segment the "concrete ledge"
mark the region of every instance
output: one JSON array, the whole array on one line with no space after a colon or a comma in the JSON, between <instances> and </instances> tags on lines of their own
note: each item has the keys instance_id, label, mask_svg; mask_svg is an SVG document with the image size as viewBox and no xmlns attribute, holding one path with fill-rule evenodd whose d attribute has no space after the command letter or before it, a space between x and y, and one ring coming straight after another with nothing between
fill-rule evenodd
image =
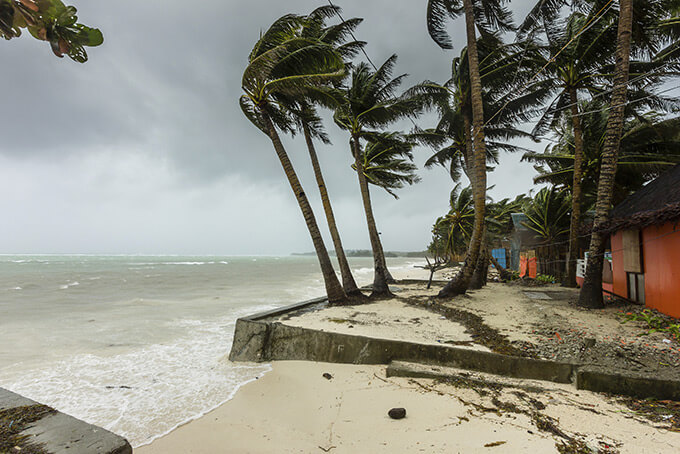
<instances>
[{"instance_id":1,"label":"concrete ledge","mask_svg":"<svg viewBox=\"0 0 680 454\"><path fill-rule=\"evenodd\" d=\"M243 317L238 320L247 320L251 321L262 320L267 318L279 316L284 314L288 314L308 307L314 305L318 305L322 306L322 303L327 303L327 297L320 297L296 303L271 310L260 312L249 316Z\"/></svg>"},{"instance_id":2,"label":"concrete ledge","mask_svg":"<svg viewBox=\"0 0 680 454\"><path fill-rule=\"evenodd\" d=\"M24 430L21 434L29 436L28 442L41 444L47 452L54 454L132 454L132 449L127 440L104 429L87 423L65 414L57 411L33 423L28 429ZM39 405L34 401L0 387L0 409L4 410L24 406Z\"/></svg>"},{"instance_id":3,"label":"concrete ledge","mask_svg":"<svg viewBox=\"0 0 680 454\"><path fill-rule=\"evenodd\" d=\"M574 365L566 363L530 359L468 349L445 346L421 344L403 341L373 338L314 330L305 328L290 326L277 322L261 322L241 319L237 321L232 349L229 358L234 361L307 360L311 361L362 364L387 364L396 360L438 364L518 378L526 378L564 383L570 383L574 372Z\"/></svg>"},{"instance_id":4,"label":"concrete ledge","mask_svg":"<svg viewBox=\"0 0 680 454\"><path fill-rule=\"evenodd\" d=\"M534 381L527 383L523 381L526 379L509 379L505 377L499 380L494 380L493 378L482 375L472 376L468 370L443 366L437 366L406 362L397 361L393 361L386 367L386 377L393 377L419 378L432 379L439 379L462 378L468 383L484 387L496 385L504 387L509 385L516 388L534 392L542 390L546 390Z\"/></svg>"},{"instance_id":5,"label":"concrete ledge","mask_svg":"<svg viewBox=\"0 0 680 454\"><path fill-rule=\"evenodd\" d=\"M608 372L599 368L589 367L582 367L577 371L576 380L576 385L577 389L583 389L598 392L603 392L628 395L643 398L651 397L664 400L673 400L680 401L680 381L676 380L664 380L653 377L630 373L625 375Z\"/></svg>"}]
</instances>

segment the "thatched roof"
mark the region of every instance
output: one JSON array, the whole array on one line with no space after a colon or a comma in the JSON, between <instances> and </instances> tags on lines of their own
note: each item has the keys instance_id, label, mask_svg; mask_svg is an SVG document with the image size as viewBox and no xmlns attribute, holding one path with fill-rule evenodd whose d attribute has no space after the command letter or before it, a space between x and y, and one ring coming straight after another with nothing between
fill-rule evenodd
<instances>
[{"instance_id":1,"label":"thatched roof","mask_svg":"<svg viewBox=\"0 0 680 454\"><path fill-rule=\"evenodd\" d=\"M623 229L637 229L653 225L658 225L673 221L680 222L680 163L649 183L641 189L625 199L611 211L609 219L601 230L611 232Z\"/></svg>"}]
</instances>

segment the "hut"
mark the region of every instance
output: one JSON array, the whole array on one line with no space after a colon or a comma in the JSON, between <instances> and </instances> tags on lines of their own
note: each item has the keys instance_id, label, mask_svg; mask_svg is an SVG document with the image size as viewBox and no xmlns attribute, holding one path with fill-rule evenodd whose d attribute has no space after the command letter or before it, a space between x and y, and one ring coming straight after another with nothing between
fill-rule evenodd
<instances>
[{"instance_id":1,"label":"hut","mask_svg":"<svg viewBox=\"0 0 680 454\"><path fill-rule=\"evenodd\" d=\"M613 294L642 304L674 317L680 317L680 165L677 165L627 198L613 209L604 228L610 234L612 266Z\"/></svg>"}]
</instances>

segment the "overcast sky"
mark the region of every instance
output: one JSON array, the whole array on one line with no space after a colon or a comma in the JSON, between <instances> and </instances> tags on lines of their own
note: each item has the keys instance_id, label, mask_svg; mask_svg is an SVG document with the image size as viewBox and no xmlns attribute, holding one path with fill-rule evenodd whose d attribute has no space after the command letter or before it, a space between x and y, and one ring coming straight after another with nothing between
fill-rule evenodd
<instances>
[{"instance_id":1,"label":"overcast sky","mask_svg":"<svg viewBox=\"0 0 680 454\"><path fill-rule=\"evenodd\" d=\"M241 76L249 51L261 32L278 17L289 12L307 13L324 2L320 0L181 1L173 0L77 1L80 22L102 29L106 40L102 46L88 49L90 60L84 64L54 57L48 44L25 36L0 44L0 57L3 64L2 112L0 124L0 253L282 254L313 249L303 220L268 138L246 121L238 106ZM425 1L339 0L345 17L364 17L356 37L369 42L366 51L377 65L395 52L400 56L395 74L410 73L403 88L425 79L444 82L450 74L450 62L464 44L464 24L461 18L449 25L456 49L444 52L429 38L425 24ZM422 183L399 191L399 201L376 189L372 191L376 216L386 250L424 250L430 238L430 228L436 217L446 213L451 182L445 169L421 170ZM317 147L345 246L351 249L370 248L355 174L351 168L346 134L329 121L327 127L334 145ZM504 155L498 169L489 175L494 200L529 191L535 171L518 156ZM323 229L325 224L303 140L284 141ZM516 22L523 17L532 1L513 1ZM420 167L432 151L421 147L415 154ZM423 127L434 126L433 116L417 121Z\"/></svg>"}]
</instances>

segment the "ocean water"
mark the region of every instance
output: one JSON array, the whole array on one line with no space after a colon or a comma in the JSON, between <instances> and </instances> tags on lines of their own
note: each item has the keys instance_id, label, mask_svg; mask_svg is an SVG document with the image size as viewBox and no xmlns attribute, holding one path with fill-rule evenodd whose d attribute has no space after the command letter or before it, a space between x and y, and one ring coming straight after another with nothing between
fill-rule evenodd
<instances>
[{"instance_id":1,"label":"ocean water","mask_svg":"<svg viewBox=\"0 0 680 454\"><path fill-rule=\"evenodd\" d=\"M187 421L199 417L232 397L240 386L269 371L268 364L230 363L227 358L231 345L235 322L238 317L323 295L323 284L315 257L96 256L82 255L56 256L0 256L0 386L122 435L136 447L147 443ZM369 284L372 278L372 259L355 257L350 262L359 284ZM418 259L392 258L387 263L395 276L413 268Z\"/></svg>"}]
</instances>

